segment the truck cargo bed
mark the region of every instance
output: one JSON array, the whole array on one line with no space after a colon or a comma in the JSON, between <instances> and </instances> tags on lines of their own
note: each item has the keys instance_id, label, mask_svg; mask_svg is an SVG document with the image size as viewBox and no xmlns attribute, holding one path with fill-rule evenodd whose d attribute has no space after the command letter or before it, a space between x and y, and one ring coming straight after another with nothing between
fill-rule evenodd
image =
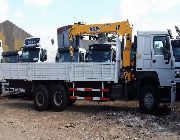
<instances>
[{"instance_id":1,"label":"truck cargo bed","mask_svg":"<svg viewBox=\"0 0 180 140\"><path fill-rule=\"evenodd\" d=\"M117 78L115 70L115 63L1 63L0 66L0 79L3 80L11 80L9 79L18 80L26 80L30 81L37 80L56 80L77 81L117 81L118 78Z\"/></svg>"}]
</instances>

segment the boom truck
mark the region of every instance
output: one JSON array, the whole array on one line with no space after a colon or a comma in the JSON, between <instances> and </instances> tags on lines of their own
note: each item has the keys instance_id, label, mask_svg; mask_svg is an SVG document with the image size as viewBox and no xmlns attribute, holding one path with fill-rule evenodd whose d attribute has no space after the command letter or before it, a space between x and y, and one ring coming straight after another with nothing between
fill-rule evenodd
<instances>
[{"instance_id":1,"label":"boom truck","mask_svg":"<svg viewBox=\"0 0 180 140\"><path fill-rule=\"evenodd\" d=\"M73 38L85 34L114 33L116 36L116 57L115 62L104 62L68 63L64 62L60 63L19 63L15 64L5 63L0 65L0 79L9 81L14 87L22 87L27 86L32 93L34 98L34 108L39 111L47 110L51 103L52 108L57 111L61 111L65 109L67 105L72 104L77 100L93 100L108 101L127 99L131 95L133 99L137 99L139 102L140 109L145 112L150 112L155 110L159 103L163 101L174 101L175 93L173 89L171 93L172 85L171 83L174 78L172 67L172 50L170 46L170 39L167 31L149 31L137 32L137 42L134 43L135 46L132 50L132 27L128 21L121 22L102 24L78 25L73 25L69 33L69 39L74 43ZM121 45L122 37L125 41L123 48ZM132 51L133 50L137 57L131 57ZM135 67L135 71L131 69Z\"/></svg>"}]
</instances>

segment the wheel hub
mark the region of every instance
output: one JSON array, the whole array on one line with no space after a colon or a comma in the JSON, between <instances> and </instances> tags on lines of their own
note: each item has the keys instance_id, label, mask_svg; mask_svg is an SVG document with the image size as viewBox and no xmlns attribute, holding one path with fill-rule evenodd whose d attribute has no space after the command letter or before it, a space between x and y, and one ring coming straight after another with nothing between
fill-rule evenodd
<instances>
[{"instance_id":1,"label":"wheel hub","mask_svg":"<svg viewBox=\"0 0 180 140\"><path fill-rule=\"evenodd\" d=\"M154 101L153 94L151 92L147 92L149 93L145 94L144 101L144 105L148 108L152 108L154 103Z\"/></svg>"},{"instance_id":2,"label":"wheel hub","mask_svg":"<svg viewBox=\"0 0 180 140\"><path fill-rule=\"evenodd\" d=\"M62 103L62 97L63 99L61 92L59 91L57 92L55 92L54 97L54 103L58 106L60 106Z\"/></svg>"},{"instance_id":3,"label":"wheel hub","mask_svg":"<svg viewBox=\"0 0 180 140\"><path fill-rule=\"evenodd\" d=\"M43 106L44 102L45 98L44 100L44 96L42 92L38 92L36 95L36 102L38 106Z\"/></svg>"}]
</instances>

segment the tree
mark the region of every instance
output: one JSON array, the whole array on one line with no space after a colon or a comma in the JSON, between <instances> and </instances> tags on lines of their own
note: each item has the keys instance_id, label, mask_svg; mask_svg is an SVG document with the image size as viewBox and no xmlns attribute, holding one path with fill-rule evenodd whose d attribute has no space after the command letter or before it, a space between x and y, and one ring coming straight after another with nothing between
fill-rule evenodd
<instances>
[{"instance_id":1,"label":"tree","mask_svg":"<svg viewBox=\"0 0 180 140\"><path fill-rule=\"evenodd\" d=\"M171 39L173 38L171 29L167 29L168 31L168 33Z\"/></svg>"},{"instance_id":2,"label":"tree","mask_svg":"<svg viewBox=\"0 0 180 140\"><path fill-rule=\"evenodd\" d=\"M180 31L178 27L176 25L175 27L176 31L178 35L179 37L180 35Z\"/></svg>"}]
</instances>

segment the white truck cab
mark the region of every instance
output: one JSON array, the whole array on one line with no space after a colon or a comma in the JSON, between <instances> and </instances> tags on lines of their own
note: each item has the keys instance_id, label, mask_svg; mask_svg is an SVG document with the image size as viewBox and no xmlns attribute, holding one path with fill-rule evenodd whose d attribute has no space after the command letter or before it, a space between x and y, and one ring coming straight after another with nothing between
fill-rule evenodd
<instances>
[{"instance_id":1,"label":"white truck cab","mask_svg":"<svg viewBox=\"0 0 180 140\"><path fill-rule=\"evenodd\" d=\"M31 38L27 38L25 41L24 46L22 52L21 58L21 62L55 62L55 57L57 49L57 48L54 44L54 42L52 38L45 38L33 37Z\"/></svg>"},{"instance_id":2,"label":"white truck cab","mask_svg":"<svg viewBox=\"0 0 180 140\"><path fill-rule=\"evenodd\" d=\"M170 38L168 34L168 32L154 32L145 31L143 32L138 32L137 35L137 44L136 65L136 78L139 88L140 86L141 91L139 96L140 100L140 106L146 106L146 109L153 104L156 103L164 101L170 101L175 100L172 95L171 91L172 87L172 82L174 79L173 63L172 61L173 55L170 42ZM143 91L144 93L145 94L141 95ZM151 87L154 86L154 89ZM144 100L144 103L141 102Z\"/></svg>"},{"instance_id":3,"label":"white truck cab","mask_svg":"<svg viewBox=\"0 0 180 140\"><path fill-rule=\"evenodd\" d=\"M65 47L63 48L58 48L58 52L56 56L56 61L57 63L62 62L85 62L86 50L83 48L81 48L77 47L73 48L73 56L71 56L70 52L69 47Z\"/></svg>"},{"instance_id":4,"label":"white truck cab","mask_svg":"<svg viewBox=\"0 0 180 140\"><path fill-rule=\"evenodd\" d=\"M159 86L161 87L170 86L173 79L172 63L171 58L172 51L170 45L170 40L168 36L168 32L138 32L137 35L137 42L138 48L137 46L136 65L136 69L137 73L151 74L158 78Z\"/></svg>"},{"instance_id":5,"label":"white truck cab","mask_svg":"<svg viewBox=\"0 0 180 140\"><path fill-rule=\"evenodd\" d=\"M114 43L108 42L110 43L106 42L108 43L96 44L89 45L89 50L87 58L88 63L89 62L111 62L115 61L116 49L116 43L112 44Z\"/></svg>"}]
</instances>

